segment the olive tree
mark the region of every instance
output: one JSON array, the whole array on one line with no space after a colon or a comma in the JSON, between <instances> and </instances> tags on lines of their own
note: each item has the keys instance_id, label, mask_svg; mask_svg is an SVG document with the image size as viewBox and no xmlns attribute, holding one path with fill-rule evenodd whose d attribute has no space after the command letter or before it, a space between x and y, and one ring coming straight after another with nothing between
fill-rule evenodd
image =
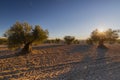
<instances>
[{"instance_id":1,"label":"olive tree","mask_svg":"<svg viewBox=\"0 0 120 80\"><path fill-rule=\"evenodd\" d=\"M75 44L79 44L80 42L81 41L77 39L72 42Z\"/></svg>"},{"instance_id":2,"label":"olive tree","mask_svg":"<svg viewBox=\"0 0 120 80\"><path fill-rule=\"evenodd\" d=\"M10 29L8 29L5 33L5 37L9 38L8 39L8 47L12 49L16 49L22 46L23 46L22 51L20 51L24 54L25 53L30 53L32 50L31 44L35 42L41 41L41 42L45 40L46 38L47 40L48 35L48 31L47 30L43 30L39 25L36 25L33 27L27 23L25 22L23 23L17 22L11 26Z\"/></svg>"},{"instance_id":3,"label":"olive tree","mask_svg":"<svg viewBox=\"0 0 120 80\"><path fill-rule=\"evenodd\" d=\"M65 36L64 39L66 44L70 45L75 39L75 37L71 36Z\"/></svg>"},{"instance_id":4,"label":"olive tree","mask_svg":"<svg viewBox=\"0 0 120 80\"><path fill-rule=\"evenodd\" d=\"M93 40L90 38L89 37L86 41L87 44L92 45L93 45Z\"/></svg>"},{"instance_id":5,"label":"olive tree","mask_svg":"<svg viewBox=\"0 0 120 80\"><path fill-rule=\"evenodd\" d=\"M57 38L54 40L56 41L54 42L59 44L61 40L62 39Z\"/></svg>"},{"instance_id":6,"label":"olive tree","mask_svg":"<svg viewBox=\"0 0 120 80\"><path fill-rule=\"evenodd\" d=\"M105 47L104 43L107 42L112 42L110 41L115 42L119 36L118 33L118 31L116 30L109 29L103 32L101 32L97 29L95 30L91 33L91 37L89 38L90 40L91 41L95 43L98 43L98 47Z\"/></svg>"}]
</instances>

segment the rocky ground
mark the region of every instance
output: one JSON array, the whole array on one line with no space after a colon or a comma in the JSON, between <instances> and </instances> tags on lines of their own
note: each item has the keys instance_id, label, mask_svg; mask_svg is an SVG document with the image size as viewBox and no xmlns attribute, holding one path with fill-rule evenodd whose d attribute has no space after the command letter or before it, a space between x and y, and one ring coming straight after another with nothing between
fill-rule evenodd
<instances>
[{"instance_id":1,"label":"rocky ground","mask_svg":"<svg viewBox=\"0 0 120 80\"><path fill-rule=\"evenodd\" d=\"M15 53L15 51L11 51L4 47L1 47L0 50L0 80L120 80L120 45L118 44L107 45L108 49L97 49L96 46L92 45L81 44L79 45L50 45L34 46L33 49L33 54L30 54L22 56L17 56L13 53Z\"/></svg>"}]
</instances>

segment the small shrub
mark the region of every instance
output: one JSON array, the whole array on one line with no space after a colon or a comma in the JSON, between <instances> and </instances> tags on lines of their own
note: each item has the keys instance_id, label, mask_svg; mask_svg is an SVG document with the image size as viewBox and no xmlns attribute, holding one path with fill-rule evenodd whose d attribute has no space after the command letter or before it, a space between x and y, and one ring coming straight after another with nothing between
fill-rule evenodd
<instances>
[{"instance_id":1,"label":"small shrub","mask_svg":"<svg viewBox=\"0 0 120 80\"><path fill-rule=\"evenodd\" d=\"M75 39L75 37L71 36L65 36L64 39L66 44L70 45L71 44L72 44Z\"/></svg>"}]
</instances>

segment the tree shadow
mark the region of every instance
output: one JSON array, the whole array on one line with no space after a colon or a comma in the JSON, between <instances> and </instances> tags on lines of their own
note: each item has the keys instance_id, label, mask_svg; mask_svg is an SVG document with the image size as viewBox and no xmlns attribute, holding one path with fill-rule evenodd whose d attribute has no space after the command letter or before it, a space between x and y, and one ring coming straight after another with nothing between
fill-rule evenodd
<instances>
[{"instance_id":1,"label":"tree shadow","mask_svg":"<svg viewBox=\"0 0 120 80\"><path fill-rule=\"evenodd\" d=\"M104 60L106 60L105 56L108 50L107 48L102 49L104 48L97 48L97 51L96 49L97 53L96 62L100 62L105 63L106 61Z\"/></svg>"},{"instance_id":2,"label":"tree shadow","mask_svg":"<svg viewBox=\"0 0 120 80\"><path fill-rule=\"evenodd\" d=\"M87 70L86 77L83 79L88 80L119 80L120 76L119 78L120 74L119 73L120 69L118 69L120 65L120 63L119 62L115 62L111 61L114 60L110 57L106 57L106 53L108 52L108 48L97 48L96 52L97 50L97 55L95 61L94 60L91 64L87 64L89 65Z\"/></svg>"},{"instance_id":3,"label":"tree shadow","mask_svg":"<svg viewBox=\"0 0 120 80\"><path fill-rule=\"evenodd\" d=\"M0 55L0 59L5 59L5 58L12 58L12 57L22 56L22 54L19 53L21 52L21 49L13 52L9 50L0 50L0 53L7 53L7 54ZM54 47L59 47L64 45L44 45L44 46L36 46L36 47L33 47L33 49L37 49L38 50L38 49L54 48ZM12 55L11 52L12 52ZM10 53L8 54L8 53ZM24 54L25 55L25 54Z\"/></svg>"},{"instance_id":4,"label":"tree shadow","mask_svg":"<svg viewBox=\"0 0 120 80\"><path fill-rule=\"evenodd\" d=\"M3 50L1 51L0 52L1 53L6 53L2 55L0 55L0 59L10 58L18 56L14 53L11 52L13 51L7 50ZM10 54L5 54L8 53Z\"/></svg>"},{"instance_id":5,"label":"tree shadow","mask_svg":"<svg viewBox=\"0 0 120 80\"><path fill-rule=\"evenodd\" d=\"M117 58L113 56L113 58L109 57L106 57L106 53L108 52L108 49L104 49L98 48L96 50L96 55L97 53L96 59L94 59L88 55L86 55L82 61L77 63L73 65L72 70L67 73L59 76L59 79L68 80L120 80L120 62L115 62L112 60Z\"/></svg>"},{"instance_id":6,"label":"tree shadow","mask_svg":"<svg viewBox=\"0 0 120 80\"><path fill-rule=\"evenodd\" d=\"M60 75L53 79L54 80L87 80L85 79L88 72L87 65L90 61L93 61L93 59L88 56L85 56L83 60L79 62L72 62L71 65L71 70L66 73Z\"/></svg>"},{"instance_id":7,"label":"tree shadow","mask_svg":"<svg viewBox=\"0 0 120 80\"><path fill-rule=\"evenodd\" d=\"M73 67L72 67L70 71L66 73L61 75L58 77L59 79L68 80L105 80L103 79L98 79L101 75L104 70L103 76L102 74L103 78L104 76L108 77L107 76L106 74L109 72L105 71L107 69L106 64L105 53L106 55L107 49L97 49L97 57L96 58L98 59L94 59L88 55L85 55L83 60L74 64L71 63ZM89 48L90 47L86 48L89 49Z\"/></svg>"}]
</instances>

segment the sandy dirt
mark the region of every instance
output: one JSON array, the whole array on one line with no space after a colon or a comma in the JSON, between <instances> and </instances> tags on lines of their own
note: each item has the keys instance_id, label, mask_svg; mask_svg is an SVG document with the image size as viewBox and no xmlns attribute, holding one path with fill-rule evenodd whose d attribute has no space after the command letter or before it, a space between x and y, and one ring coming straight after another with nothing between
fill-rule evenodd
<instances>
[{"instance_id":1,"label":"sandy dirt","mask_svg":"<svg viewBox=\"0 0 120 80\"><path fill-rule=\"evenodd\" d=\"M11 51L9 50L4 46L3 45L0 49L0 80L120 80L120 44L117 44L107 45L108 49L97 49L96 46L92 45L81 44L77 45L48 45L34 46L33 49L33 54L30 54L22 56L17 56L15 55L15 51Z\"/></svg>"}]
</instances>

